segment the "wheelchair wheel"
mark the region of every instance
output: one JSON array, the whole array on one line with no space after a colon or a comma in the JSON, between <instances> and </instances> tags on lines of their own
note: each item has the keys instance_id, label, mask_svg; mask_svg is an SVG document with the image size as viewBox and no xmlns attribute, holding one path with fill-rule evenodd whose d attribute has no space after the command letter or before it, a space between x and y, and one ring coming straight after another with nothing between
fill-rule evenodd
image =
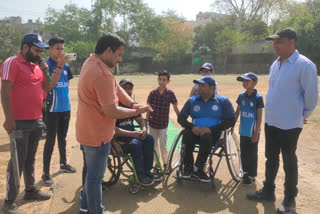
<instances>
[{"instance_id":1,"label":"wheelchair wheel","mask_svg":"<svg viewBox=\"0 0 320 214\"><path fill-rule=\"evenodd\" d=\"M170 168L170 170L174 170L175 168L179 166L180 162L181 151L182 147L182 137L184 130L185 129L182 129L174 139L174 140L171 147L169 154L169 158L168 165Z\"/></svg>"},{"instance_id":2,"label":"wheelchair wheel","mask_svg":"<svg viewBox=\"0 0 320 214\"><path fill-rule=\"evenodd\" d=\"M105 174L103 185L105 187L109 187L115 184L119 179L121 172L121 165L120 156L118 151L113 142L111 144L110 152L108 158L108 162L107 171Z\"/></svg>"},{"instance_id":3,"label":"wheelchair wheel","mask_svg":"<svg viewBox=\"0 0 320 214\"><path fill-rule=\"evenodd\" d=\"M234 181L239 182L243 175L241 161L239 140L236 134L231 132L230 130L226 130L225 133L225 141L224 150L227 163L229 171Z\"/></svg>"}]
</instances>

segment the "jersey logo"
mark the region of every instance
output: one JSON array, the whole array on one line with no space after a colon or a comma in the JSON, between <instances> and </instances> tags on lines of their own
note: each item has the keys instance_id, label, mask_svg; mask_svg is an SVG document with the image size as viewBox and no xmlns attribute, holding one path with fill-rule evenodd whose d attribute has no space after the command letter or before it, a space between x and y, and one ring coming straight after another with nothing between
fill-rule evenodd
<instances>
[{"instance_id":1,"label":"jersey logo","mask_svg":"<svg viewBox=\"0 0 320 214\"><path fill-rule=\"evenodd\" d=\"M213 105L212 108L213 111L218 111L219 109L218 105Z\"/></svg>"},{"instance_id":2,"label":"jersey logo","mask_svg":"<svg viewBox=\"0 0 320 214\"><path fill-rule=\"evenodd\" d=\"M64 75L68 75L68 73L65 69L63 72L64 72Z\"/></svg>"},{"instance_id":3,"label":"jersey logo","mask_svg":"<svg viewBox=\"0 0 320 214\"><path fill-rule=\"evenodd\" d=\"M245 106L246 103L244 99L242 102L243 107L244 106Z\"/></svg>"},{"instance_id":4,"label":"jersey logo","mask_svg":"<svg viewBox=\"0 0 320 214\"><path fill-rule=\"evenodd\" d=\"M200 111L200 107L201 106L198 105L194 106L193 110L196 112L199 112Z\"/></svg>"},{"instance_id":5,"label":"jersey logo","mask_svg":"<svg viewBox=\"0 0 320 214\"><path fill-rule=\"evenodd\" d=\"M252 102L250 102L250 107L253 107L254 105L254 103Z\"/></svg>"}]
</instances>

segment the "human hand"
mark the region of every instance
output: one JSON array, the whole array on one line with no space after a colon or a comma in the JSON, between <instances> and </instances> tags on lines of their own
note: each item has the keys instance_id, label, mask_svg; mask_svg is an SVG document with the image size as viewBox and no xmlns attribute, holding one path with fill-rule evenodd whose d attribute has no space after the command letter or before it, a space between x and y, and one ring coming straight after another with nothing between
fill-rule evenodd
<instances>
[{"instance_id":1,"label":"human hand","mask_svg":"<svg viewBox=\"0 0 320 214\"><path fill-rule=\"evenodd\" d=\"M200 136L200 129L201 131L200 127L194 126L191 131L192 131L193 134L197 136Z\"/></svg>"},{"instance_id":2,"label":"human hand","mask_svg":"<svg viewBox=\"0 0 320 214\"><path fill-rule=\"evenodd\" d=\"M140 139L143 140L145 140L147 135L147 132L145 128L139 132L141 132L141 134Z\"/></svg>"},{"instance_id":3,"label":"human hand","mask_svg":"<svg viewBox=\"0 0 320 214\"><path fill-rule=\"evenodd\" d=\"M200 128L200 136L202 136L206 134L211 134L211 130L208 128L202 127L204 128Z\"/></svg>"},{"instance_id":4,"label":"human hand","mask_svg":"<svg viewBox=\"0 0 320 214\"><path fill-rule=\"evenodd\" d=\"M308 120L306 119L304 119L303 123L306 124L308 123Z\"/></svg>"},{"instance_id":5,"label":"human hand","mask_svg":"<svg viewBox=\"0 0 320 214\"><path fill-rule=\"evenodd\" d=\"M260 135L259 131L255 131L252 136L251 141L253 143L257 143L259 139L259 133Z\"/></svg>"},{"instance_id":6,"label":"human hand","mask_svg":"<svg viewBox=\"0 0 320 214\"><path fill-rule=\"evenodd\" d=\"M48 71L49 70L49 66L48 65L44 59L41 59L39 58L38 64L41 70L44 71Z\"/></svg>"},{"instance_id":7,"label":"human hand","mask_svg":"<svg viewBox=\"0 0 320 214\"><path fill-rule=\"evenodd\" d=\"M59 54L58 59L58 65L56 66L63 68L64 66L70 58L70 56L66 55L63 53L61 54Z\"/></svg>"},{"instance_id":8,"label":"human hand","mask_svg":"<svg viewBox=\"0 0 320 214\"><path fill-rule=\"evenodd\" d=\"M16 129L16 124L14 120L13 119L11 120L5 120L4 124L3 122L3 127L7 132L9 134L14 130Z\"/></svg>"},{"instance_id":9,"label":"human hand","mask_svg":"<svg viewBox=\"0 0 320 214\"><path fill-rule=\"evenodd\" d=\"M135 109L137 109L139 114L141 114L147 112L153 112L153 109L148 105L144 106L142 106Z\"/></svg>"},{"instance_id":10,"label":"human hand","mask_svg":"<svg viewBox=\"0 0 320 214\"><path fill-rule=\"evenodd\" d=\"M141 137L141 131L132 131L131 137L134 138L140 139Z\"/></svg>"}]
</instances>

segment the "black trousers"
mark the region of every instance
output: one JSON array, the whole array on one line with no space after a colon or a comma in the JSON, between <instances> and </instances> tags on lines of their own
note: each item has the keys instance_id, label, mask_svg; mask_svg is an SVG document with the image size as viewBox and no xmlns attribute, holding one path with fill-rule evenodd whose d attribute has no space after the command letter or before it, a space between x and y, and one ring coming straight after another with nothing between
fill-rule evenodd
<instances>
[{"instance_id":1,"label":"black trousers","mask_svg":"<svg viewBox=\"0 0 320 214\"><path fill-rule=\"evenodd\" d=\"M196 144L199 144L199 151L195 164L198 168L199 169L203 169L205 163L211 151L212 146L216 143L219 138L221 133L207 134L206 134L202 136L197 136L193 134L191 130L185 130L182 141L184 145L183 163L185 167L193 167L194 162L193 153Z\"/></svg>"},{"instance_id":2,"label":"black trousers","mask_svg":"<svg viewBox=\"0 0 320 214\"><path fill-rule=\"evenodd\" d=\"M250 137L242 136L240 136L240 141L241 157L241 161L244 174L245 172L248 176L255 177L257 176L258 152L258 142L252 143Z\"/></svg>"},{"instance_id":3,"label":"black trousers","mask_svg":"<svg viewBox=\"0 0 320 214\"><path fill-rule=\"evenodd\" d=\"M297 144L299 136L302 130L301 128L296 128L287 130L283 130L279 128L265 124L265 137L266 141L265 145L266 167L265 176L264 187L267 191L274 192L275 186L275 180L279 167L279 155L281 151L283 162L283 168L285 172L285 179L284 188L285 186L284 194L286 198L293 198L297 196L298 191L297 187L298 181L298 168L296 152Z\"/></svg>"},{"instance_id":4,"label":"black trousers","mask_svg":"<svg viewBox=\"0 0 320 214\"><path fill-rule=\"evenodd\" d=\"M16 121L16 129L15 134L17 153L19 168L19 173L24 175L25 191L31 191L35 189L34 166L35 161L35 157L37 150L40 138L41 138L43 124L42 119L37 120L24 120ZM6 197L6 201L13 202L15 201L19 192L19 187L15 186L12 160L10 159L7 169L7 176Z\"/></svg>"},{"instance_id":5,"label":"black trousers","mask_svg":"<svg viewBox=\"0 0 320 214\"><path fill-rule=\"evenodd\" d=\"M43 172L47 174L50 174L50 165L53 149L54 148L56 135L57 135L58 141L58 145L60 156L60 164L66 164L66 138L68 130L70 118L70 111L62 112L48 112L47 110L46 114L47 132L46 136L46 140L43 153Z\"/></svg>"}]
</instances>

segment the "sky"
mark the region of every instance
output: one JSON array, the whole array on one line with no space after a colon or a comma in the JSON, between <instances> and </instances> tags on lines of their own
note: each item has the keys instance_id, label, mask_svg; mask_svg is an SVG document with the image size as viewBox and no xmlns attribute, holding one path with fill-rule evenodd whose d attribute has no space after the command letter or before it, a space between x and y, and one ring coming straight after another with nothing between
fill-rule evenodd
<instances>
[{"instance_id":1,"label":"sky","mask_svg":"<svg viewBox=\"0 0 320 214\"><path fill-rule=\"evenodd\" d=\"M72 3L76 3L78 6L83 7L90 9L92 4L92 0L0 0L0 19L7 17L14 16L18 16L22 17L24 23L29 19L35 20L39 18L43 21L48 6L52 7L56 9L62 9L65 4ZM162 11L166 11L169 9L177 11L178 14L184 16L188 20L196 20L196 14L200 12L207 12L212 10L210 5L215 0L142 0L159 15Z\"/></svg>"}]
</instances>

